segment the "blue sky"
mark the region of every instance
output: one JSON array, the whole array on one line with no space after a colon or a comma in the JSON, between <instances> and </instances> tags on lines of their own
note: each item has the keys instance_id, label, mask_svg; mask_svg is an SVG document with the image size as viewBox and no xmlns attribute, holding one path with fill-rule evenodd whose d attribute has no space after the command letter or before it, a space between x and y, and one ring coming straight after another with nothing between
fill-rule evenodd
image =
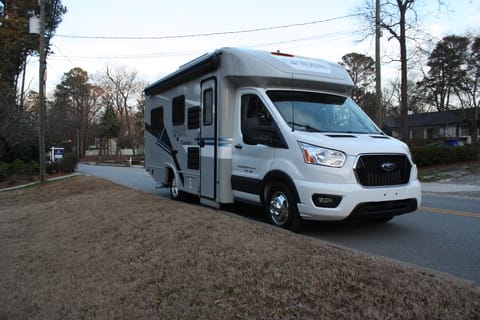
<instances>
[{"instance_id":1,"label":"blue sky","mask_svg":"<svg viewBox=\"0 0 480 320\"><path fill-rule=\"evenodd\" d=\"M80 67L93 75L104 70L107 64L111 66L120 65L137 71L141 79L150 82L174 70L180 65L202 54L223 46L249 47L264 50L279 50L295 54L339 61L344 54L355 52L373 56L374 43L370 39L358 44L360 26L357 18L340 18L354 14L364 0L304 0L286 1L254 0L231 1L207 0L203 1L185 0L168 1L154 0L138 0L134 1L120 0L62 0L68 11L51 42L54 53L47 58L48 68L47 90L51 92L64 73L75 67ZM438 9L436 0L417 1L421 25L425 31L439 39L448 34L465 34L469 32L480 34L480 0L450 0L447 8ZM296 24L296 26L251 32L192 37L182 37L167 39L126 39L116 40L110 39L80 38L76 36L101 37L157 37L194 35L268 28ZM396 43L382 39L382 51L386 55L395 50ZM29 67L29 75L35 87L37 64L36 58L32 58Z\"/></svg>"}]
</instances>

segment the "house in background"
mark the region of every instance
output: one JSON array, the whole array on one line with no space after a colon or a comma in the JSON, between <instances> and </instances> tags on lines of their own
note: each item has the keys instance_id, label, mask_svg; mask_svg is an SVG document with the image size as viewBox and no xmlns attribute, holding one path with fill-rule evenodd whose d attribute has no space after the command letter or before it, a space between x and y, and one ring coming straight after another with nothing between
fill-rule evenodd
<instances>
[{"instance_id":1,"label":"house in background","mask_svg":"<svg viewBox=\"0 0 480 320\"><path fill-rule=\"evenodd\" d=\"M144 151L143 145L139 145L134 150L131 148L123 148L119 147L118 143L118 139L110 138L103 142L104 145L102 150L102 140L99 138L95 138L95 144L89 146L84 155L91 157L92 156L97 156L101 155L105 158L122 156L126 156L143 155Z\"/></svg>"},{"instance_id":2,"label":"house in background","mask_svg":"<svg viewBox=\"0 0 480 320\"><path fill-rule=\"evenodd\" d=\"M474 108L461 110L450 110L446 111L416 114L408 114L409 140L415 143L436 143L454 145L470 144L472 134L471 127L473 119L475 119ZM383 128L386 133L394 137L400 137L400 117L391 117L385 119Z\"/></svg>"}]
</instances>

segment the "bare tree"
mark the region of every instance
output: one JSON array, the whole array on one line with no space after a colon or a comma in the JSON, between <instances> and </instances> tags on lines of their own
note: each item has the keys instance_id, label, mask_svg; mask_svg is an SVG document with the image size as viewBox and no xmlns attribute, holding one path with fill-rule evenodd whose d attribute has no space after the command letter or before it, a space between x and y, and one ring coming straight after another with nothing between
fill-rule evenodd
<instances>
[{"instance_id":1,"label":"bare tree","mask_svg":"<svg viewBox=\"0 0 480 320\"><path fill-rule=\"evenodd\" d=\"M120 118L122 125L124 125L128 138L128 144L133 150L135 156L135 144L133 130L133 117L135 113L138 99L140 98L144 84L137 79L137 72L128 70L123 66L113 68L109 66L106 66L105 71L102 77L102 86L104 90L104 98L110 102L116 109Z\"/></svg>"},{"instance_id":2,"label":"bare tree","mask_svg":"<svg viewBox=\"0 0 480 320\"><path fill-rule=\"evenodd\" d=\"M408 140L408 113L409 109L408 102L408 59L407 44L408 40L414 40L414 36L409 34L417 29L418 17L415 7L416 1L412 0L384 0L380 4L381 8L380 27L389 33L389 40L394 39L398 41L399 45L399 59L401 68L400 87L400 101L401 135L404 140ZM360 10L363 14L363 20L367 22L372 27L368 29L365 38L373 34L375 23L375 3L371 0L365 0L364 5ZM443 1L436 0L439 5L443 5Z\"/></svg>"},{"instance_id":3,"label":"bare tree","mask_svg":"<svg viewBox=\"0 0 480 320\"><path fill-rule=\"evenodd\" d=\"M98 116L101 107L100 98L102 92L101 88L90 83L88 73L80 68L73 68L62 77L61 83L57 85L54 95L55 99L48 119L50 124L49 128L50 136L55 140L60 141L66 139L65 134L69 134L69 138L76 137L77 146L78 148L77 152L79 157L83 157L87 144L87 138L89 130Z\"/></svg>"}]
</instances>

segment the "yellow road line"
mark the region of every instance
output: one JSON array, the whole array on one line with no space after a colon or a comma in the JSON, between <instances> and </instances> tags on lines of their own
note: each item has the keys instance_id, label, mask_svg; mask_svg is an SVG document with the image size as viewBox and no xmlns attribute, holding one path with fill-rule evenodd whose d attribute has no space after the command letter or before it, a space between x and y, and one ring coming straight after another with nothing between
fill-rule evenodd
<instances>
[{"instance_id":1,"label":"yellow road line","mask_svg":"<svg viewBox=\"0 0 480 320\"><path fill-rule=\"evenodd\" d=\"M480 218L480 214L476 213L466 212L461 211L453 210L438 208L426 207L422 206L418 209L422 210L436 213L453 214L451 215L465 216L469 217Z\"/></svg>"}]
</instances>

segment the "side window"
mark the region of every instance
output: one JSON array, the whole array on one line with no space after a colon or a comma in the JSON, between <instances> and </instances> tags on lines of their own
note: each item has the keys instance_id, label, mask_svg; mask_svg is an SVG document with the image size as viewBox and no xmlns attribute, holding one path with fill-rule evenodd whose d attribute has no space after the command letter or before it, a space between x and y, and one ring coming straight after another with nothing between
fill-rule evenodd
<instances>
[{"instance_id":1,"label":"side window","mask_svg":"<svg viewBox=\"0 0 480 320\"><path fill-rule=\"evenodd\" d=\"M274 147L280 147L284 145L275 125L270 113L257 95L251 94L246 94L241 97L241 127L243 139L243 142L247 144L262 144Z\"/></svg>"},{"instance_id":2,"label":"side window","mask_svg":"<svg viewBox=\"0 0 480 320\"><path fill-rule=\"evenodd\" d=\"M242 118L248 121L254 121L258 122L258 125L263 126L272 126L272 119L270 114L263 103L257 95L248 94L242 96Z\"/></svg>"},{"instance_id":3,"label":"side window","mask_svg":"<svg viewBox=\"0 0 480 320\"><path fill-rule=\"evenodd\" d=\"M184 95L173 98L172 103L172 123L174 126L179 125L183 125L185 121L185 98Z\"/></svg>"},{"instance_id":4,"label":"side window","mask_svg":"<svg viewBox=\"0 0 480 320\"><path fill-rule=\"evenodd\" d=\"M150 126L152 131L152 132L157 133L161 132L163 130L164 126L164 111L163 106L159 107L151 110L151 116L150 114L151 122Z\"/></svg>"},{"instance_id":5,"label":"side window","mask_svg":"<svg viewBox=\"0 0 480 320\"><path fill-rule=\"evenodd\" d=\"M213 97L213 91L211 88L206 90L203 93L203 126L212 125L213 121L213 102L214 104Z\"/></svg>"}]
</instances>

